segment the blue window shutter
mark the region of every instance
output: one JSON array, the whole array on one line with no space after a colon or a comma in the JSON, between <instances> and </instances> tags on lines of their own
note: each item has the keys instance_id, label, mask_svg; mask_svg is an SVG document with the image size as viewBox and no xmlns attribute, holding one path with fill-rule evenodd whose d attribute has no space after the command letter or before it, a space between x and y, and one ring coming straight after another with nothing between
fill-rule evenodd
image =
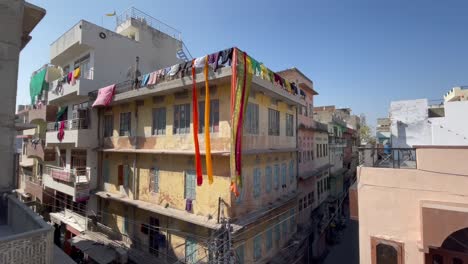
<instances>
[{"instance_id":1,"label":"blue window shutter","mask_svg":"<svg viewBox=\"0 0 468 264\"><path fill-rule=\"evenodd\" d=\"M275 164L274 167L274 188L277 189L279 188L279 179L280 169L279 164Z\"/></svg>"},{"instance_id":2,"label":"blue window shutter","mask_svg":"<svg viewBox=\"0 0 468 264\"><path fill-rule=\"evenodd\" d=\"M262 254L261 249L261 242L262 244L261 237L262 239L261 235L262 234L258 235L254 238L254 260L256 261L260 259Z\"/></svg>"},{"instance_id":3,"label":"blue window shutter","mask_svg":"<svg viewBox=\"0 0 468 264\"><path fill-rule=\"evenodd\" d=\"M291 160L289 166L290 182L291 183L293 183L295 178L294 167L294 162L295 161Z\"/></svg>"},{"instance_id":4,"label":"blue window shutter","mask_svg":"<svg viewBox=\"0 0 468 264\"><path fill-rule=\"evenodd\" d=\"M236 252L237 258L239 264L244 264L244 246L243 244L241 245L240 246L236 248Z\"/></svg>"},{"instance_id":5,"label":"blue window shutter","mask_svg":"<svg viewBox=\"0 0 468 264\"><path fill-rule=\"evenodd\" d=\"M282 178L282 185L286 185L286 165L287 164L283 163L281 168Z\"/></svg>"},{"instance_id":6,"label":"blue window shutter","mask_svg":"<svg viewBox=\"0 0 468 264\"><path fill-rule=\"evenodd\" d=\"M109 183L110 170L109 165L109 160L104 160L103 163L103 176L104 182Z\"/></svg>"},{"instance_id":7,"label":"blue window shutter","mask_svg":"<svg viewBox=\"0 0 468 264\"><path fill-rule=\"evenodd\" d=\"M241 175L243 185L244 186L240 187L240 191L239 195L236 199L236 203L241 203L244 197L245 193L245 183L244 179L245 179L244 175Z\"/></svg>"},{"instance_id":8,"label":"blue window shutter","mask_svg":"<svg viewBox=\"0 0 468 264\"><path fill-rule=\"evenodd\" d=\"M185 198L188 199L195 200L196 198L196 189L195 191L196 185L196 181L195 172L193 171L187 171L185 175Z\"/></svg>"},{"instance_id":9,"label":"blue window shutter","mask_svg":"<svg viewBox=\"0 0 468 264\"><path fill-rule=\"evenodd\" d=\"M271 192L272 186L272 170L270 166L267 166L265 170L266 180L266 192L269 193Z\"/></svg>"},{"instance_id":10,"label":"blue window shutter","mask_svg":"<svg viewBox=\"0 0 468 264\"><path fill-rule=\"evenodd\" d=\"M185 255L186 263L191 264L192 264L196 263L198 258L197 254L197 250L196 245L197 247L196 241L190 238L188 238L187 240L186 238L185 251Z\"/></svg>"},{"instance_id":11,"label":"blue window shutter","mask_svg":"<svg viewBox=\"0 0 468 264\"><path fill-rule=\"evenodd\" d=\"M124 165L124 187L130 187L128 186L129 182L130 170L130 166L128 165Z\"/></svg>"},{"instance_id":12,"label":"blue window shutter","mask_svg":"<svg viewBox=\"0 0 468 264\"><path fill-rule=\"evenodd\" d=\"M271 228L267 230L266 235L266 251L268 252L272 247L273 233L272 228Z\"/></svg>"},{"instance_id":13,"label":"blue window shutter","mask_svg":"<svg viewBox=\"0 0 468 264\"><path fill-rule=\"evenodd\" d=\"M254 171L254 197L256 198L260 196L261 192L261 181L260 176L261 178L261 172L259 168L255 168Z\"/></svg>"}]
</instances>

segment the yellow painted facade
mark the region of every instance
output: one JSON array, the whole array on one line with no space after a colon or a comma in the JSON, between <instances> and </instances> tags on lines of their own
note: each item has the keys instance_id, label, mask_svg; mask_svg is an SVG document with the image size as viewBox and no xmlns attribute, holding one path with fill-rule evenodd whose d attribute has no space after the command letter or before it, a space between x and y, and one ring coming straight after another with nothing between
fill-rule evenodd
<instances>
[{"instance_id":1,"label":"yellow painted facade","mask_svg":"<svg viewBox=\"0 0 468 264\"><path fill-rule=\"evenodd\" d=\"M100 188L106 192L168 208L185 211L186 207L185 186L186 174L195 172L193 133L173 135L174 105L189 104L192 111L192 92L188 90L185 99L173 94L115 105L101 112L100 121L106 115L113 115L113 137L102 138L104 149L101 153ZM211 134L214 184L209 185L205 167L205 156L201 155L202 161L204 184L195 188L196 197L192 203L192 214L214 221L218 216L218 198L222 199L220 215L237 221L243 218L251 218L255 211L277 206L278 200L285 196L294 197L297 188L296 125L296 107L274 100L262 93L253 91L248 101L259 105L259 127L258 135L243 135L243 150L250 154L243 154L243 185L239 199L230 190L230 179L229 158L231 130L230 125L230 83L217 84L210 100L219 100L219 131ZM124 218L147 223L150 216L158 217L161 227L184 230L189 234L198 235L208 238L213 230L197 225L133 207L120 202L102 199L101 206L103 210L107 210L111 216L105 218L105 224L124 233ZM246 260L254 261L254 236L259 233L264 234L281 220L274 215L288 215L296 205L296 200L290 202L290 206L282 206L280 210L274 210L275 214L271 214L273 222L255 222L241 229L243 243L236 243L245 247L244 255ZM165 135L152 136L153 108L166 107L166 124ZM263 259L270 257L286 242L295 231L295 224L291 225L288 219L288 235L283 235L283 226L281 226L281 240L267 250L266 239L262 239ZM184 257L186 237L182 234L171 234L167 249L178 258ZM280 136L268 136L268 108L280 111ZM120 113L131 112L131 129L133 137L119 136ZM119 165L126 165L129 169L126 187L118 185ZM294 136L286 136L286 113L293 116ZM134 224L128 235L139 241L147 240ZM153 169L158 170L158 191L154 192L150 188ZM205 147L204 134L199 134L200 149L204 154ZM198 240L198 257L202 258L204 254L203 244ZM190 112L190 131L193 132L193 116ZM198 101L204 101L204 95L198 91ZM271 170L271 176L267 177L267 170ZM278 169L278 176L274 175Z\"/></svg>"}]
</instances>

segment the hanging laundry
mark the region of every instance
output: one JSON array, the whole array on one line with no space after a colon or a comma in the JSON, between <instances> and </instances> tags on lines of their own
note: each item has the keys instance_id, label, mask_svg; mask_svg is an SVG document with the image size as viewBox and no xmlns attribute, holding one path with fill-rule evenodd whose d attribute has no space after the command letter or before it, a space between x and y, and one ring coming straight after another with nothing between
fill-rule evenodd
<instances>
[{"instance_id":1,"label":"hanging laundry","mask_svg":"<svg viewBox=\"0 0 468 264\"><path fill-rule=\"evenodd\" d=\"M200 68L204 67L205 61L205 57L207 56L203 56L203 57L196 58L194 61L193 67L196 68Z\"/></svg>"},{"instance_id":2,"label":"hanging laundry","mask_svg":"<svg viewBox=\"0 0 468 264\"><path fill-rule=\"evenodd\" d=\"M208 78L209 64L209 56L207 56L205 60L204 72L205 84L205 107L204 120L205 144L205 148L206 156L205 154L206 164L206 168L209 184L213 184L212 161L211 153L210 132L210 95L209 82Z\"/></svg>"},{"instance_id":3,"label":"hanging laundry","mask_svg":"<svg viewBox=\"0 0 468 264\"><path fill-rule=\"evenodd\" d=\"M172 66L169 72L168 73L169 76L174 76L179 72L180 68L181 65L179 64Z\"/></svg>"},{"instance_id":4,"label":"hanging laundry","mask_svg":"<svg viewBox=\"0 0 468 264\"><path fill-rule=\"evenodd\" d=\"M237 49L234 49L232 57L232 67L233 73L231 81L231 96L235 98L231 100L232 119L231 124L231 152L230 159L231 181L231 190L237 197L239 194L239 188L242 188L242 140L243 120L247 102L249 96L253 70L249 66L251 62L246 53L242 52Z\"/></svg>"},{"instance_id":5,"label":"hanging laundry","mask_svg":"<svg viewBox=\"0 0 468 264\"><path fill-rule=\"evenodd\" d=\"M147 83L147 85L154 85L156 83L157 77L157 72L154 72L150 73L150 75L149 79Z\"/></svg>"},{"instance_id":6,"label":"hanging laundry","mask_svg":"<svg viewBox=\"0 0 468 264\"><path fill-rule=\"evenodd\" d=\"M70 72L67 74L67 82L69 85L72 80L73 74L74 73Z\"/></svg>"},{"instance_id":7,"label":"hanging laundry","mask_svg":"<svg viewBox=\"0 0 468 264\"><path fill-rule=\"evenodd\" d=\"M73 71L73 75L74 79L78 79L80 76L81 71L80 73L80 67L79 67L77 68Z\"/></svg>"},{"instance_id":8,"label":"hanging laundry","mask_svg":"<svg viewBox=\"0 0 468 264\"><path fill-rule=\"evenodd\" d=\"M280 86L283 86L283 80L277 73L273 73L274 78L274 82Z\"/></svg>"},{"instance_id":9,"label":"hanging laundry","mask_svg":"<svg viewBox=\"0 0 468 264\"><path fill-rule=\"evenodd\" d=\"M220 53L214 53L209 55L208 56L208 62L209 66L211 66L214 70L215 66L215 61L216 63L218 58L219 58L218 54Z\"/></svg>"},{"instance_id":10,"label":"hanging laundry","mask_svg":"<svg viewBox=\"0 0 468 264\"><path fill-rule=\"evenodd\" d=\"M250 68L251 67L253 72L252 73L252 74L260 77L262 72L260 65L260 63L251 57L249 55L250 62L251 60L251 64Z\"/></svg>"},{"instance_id":11,"label":"hanging laundry","mask_svg":"<svg viewBox=\"0 0 468 264\"><path fill-rule=\"evenodd\" d=\"M30 88L31 104L34 104L36 100L36 96L37 98L42 92L47 90L48 85L45 78L47 72L47 68L44 68L35 74L31 79L30 84Z\"/></svg>"},{"instance_id":12,"label":"hanging laundry","mask_svg":"<svg viewBox=\"0 0 468 264\"><path fill-rule=\"evenodd\" d=\"M115 91L115 89L116 85L114 84L103 88L101 88L98 90L98 94L96 99L92 106L92 107L96 107L103 106L105 107L109 105L112 101Z\"/></svg>"},{"instance_id":13,"label":"hanging laundry","mask_svg":"<svg viewBox=\"0 0 468 264\"><path fill-rule=\"evenodd\" d=\"M57 139L60 141L58 142L62 142L62 141L64 137L65 123L67 121L62 120L61 122L60 120L60 125L59 130L57 134Z\"/></svg>"},{"instance_id":14,"label":"hanging laundry","mask_svg":"<svg viewBox=\"0 0 468 264\"><path fill-rule=\"evenodd\" d=\"M231 48L222 51L218 53L218 59L216 59L215 72L219 67L220 65L227 66L231 66L232 62L233 54L233 48Z\"/></svg>"},{"instance_id":15,"label":"hanging laundry","mask_svg":"<svg viewBox=\"0 0 468 264\"><path fill-rule=\"evenodd\" d=\"M267 81L268 81L272 82L271 81L268 68L263 64L260 65L261 71L261 78Z\"/></svg>"},{"instance_id":16,"label":"hanging laundry","mask_svg":"<svg viewBox=\"0 0 468 264\"><path fill-rule=\"evenodd\" d=\"M197 179L197 184L198 186L202 185L203 181L203 177L202 173L201 162L200 152L198 138L198 104L197 95L196 82L195 78L196 78L195 68L194 63L195 65L195 60L193 60L192 73L192 96L193 118L193 130L195 150L195 163Z\"/></svg>"},{"instance_id":17,"label":"hanging laundry","mask_svg":"<svg viewBox=\"0 0 468 264\"><path fill-rule=\"evenodd\" d=\"M142 76L141 81L140 87L143 87L147 85L150 75L151 74L146 74Z\"/></svg>"},{"instance_id":18,"label":"hanging laundry","mask_svg":"<svg viewBox=\"0 0 468 264\"><path fill-rule=\"evenodd\" d=\"M292 93L292 91L290 83L288 80L284 79L284 85L286 90L290 93Z\"/></svg>"},{"instance_id":19,"label":"hanging laundry","mask_svg":"<svg viewBox=\"0 0 468 264\"><path fill-rule=\"evenodd\" d=\"M298 90L294 82L289 85L291 85L292 93L296 95L298 94Z\"/></svg>"},{"instance_id":20,"label":"hanging laundry","mask_svg":"<svg viewBox=\"0 0 468 264\"><path fill-rule=\"evenodd\" d=\"M186 62L181 64L180 77L184 77L192 66L192 61L188 61L190 62Z\"/></svg>"},{"instance_id":21,"label":"hanging laundry","mask_svg":"<svg viewBox=\"0 0 468 264\"><path fill-rule=\"evenodd\" d=\"M76 84L76 80L74 76L73 71L72 72L71 71L72 75L70 83L72 86Z\"/></svg>"}]
</instances>

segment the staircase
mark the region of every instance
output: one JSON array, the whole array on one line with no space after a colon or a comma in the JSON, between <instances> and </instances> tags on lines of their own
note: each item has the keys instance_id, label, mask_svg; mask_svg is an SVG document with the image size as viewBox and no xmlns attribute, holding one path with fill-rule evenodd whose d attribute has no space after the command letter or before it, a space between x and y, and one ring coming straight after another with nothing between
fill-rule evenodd
<instances>
[{"instance_id":1,"label":"staircase","mask_svg":"<svg viewBox=\"0 0 468 264\"><path fill-rule=\"evenodd\" d=\"M181 41L181 47L177 52L177 57L185 62L186 62L193 59L189 51L185 45L184 42Z\"/></svg>"}]
</instances>

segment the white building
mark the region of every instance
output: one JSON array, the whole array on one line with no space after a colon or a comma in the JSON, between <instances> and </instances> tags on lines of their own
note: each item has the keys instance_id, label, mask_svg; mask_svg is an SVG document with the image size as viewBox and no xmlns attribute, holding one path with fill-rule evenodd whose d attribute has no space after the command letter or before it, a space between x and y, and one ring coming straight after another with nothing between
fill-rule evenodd
<instances>
[{"instance_id":1,"label":"white building","mask_svg":"<svg viewBox=\"0 0 468 264\"><path fill-rule=\"evenodd\" d=\"M468 145L468 121L465 116L468 111L468 101L456 100L446 101L442 103L434 105L430 105L427 99L412 100L391 102L390 110L392 147L399 148L412 147L418 145Z\"/></svg>"},{"instance_id":2,"label":"white building","mask_svg":"<svg viewBox=\"0 0 468 264\"><path fill-rule=\"evenodd\" d=\"M97 110L91 111L88 93L109 85L119 83L118 89L132 89L134 80L141 74L176 64L187 58L183 50L183 45L178 31L134 8L131 8L117 17L116 31L111 31L89 22L81 20L50 45L50 64L64 70L59 79L49 80L49 90L46 97L48 106L53 105L58 107L57 120L47 123L46 147L55 149L57 157L53 163L44 165L42 176L42 182L45 188L53 190L54 196L53 206L55 213L51 213L51 220L59 224L63 223L76 233L84 231L87 227L85 215L91 216L96 214L96 201L89 193L98 185L97 176L98 158L97 151L99 147L97 128L99 122ZM78 79L66 80L69 72L77 76L77 68L80 72Z\"/></svg>"}]
</instances>

